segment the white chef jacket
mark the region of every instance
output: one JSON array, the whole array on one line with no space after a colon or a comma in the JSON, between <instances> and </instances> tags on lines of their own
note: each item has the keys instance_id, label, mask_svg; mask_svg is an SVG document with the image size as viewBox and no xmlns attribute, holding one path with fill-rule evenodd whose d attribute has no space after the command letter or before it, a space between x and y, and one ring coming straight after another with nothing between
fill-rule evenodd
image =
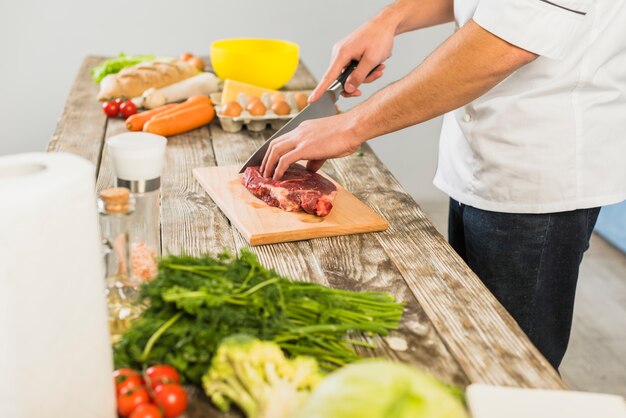
<instances>
[{"instance_id":1,"label":"white chef jacket","mask_svg":"<svg viewBox=\"0 0 626 418\"><path fill-rule=\"evenodd\" d=\"M536 60L518 70L481 97L464 107L445 115L441 134L438 167L433 183L453 198L465 204L486 210L513 213L549 213L606 205L626 199L626 0L454 0L454 11L457 25L462 26L472 18L481 27L512 44L540 55Z\"/></svg>"}]
</instances>

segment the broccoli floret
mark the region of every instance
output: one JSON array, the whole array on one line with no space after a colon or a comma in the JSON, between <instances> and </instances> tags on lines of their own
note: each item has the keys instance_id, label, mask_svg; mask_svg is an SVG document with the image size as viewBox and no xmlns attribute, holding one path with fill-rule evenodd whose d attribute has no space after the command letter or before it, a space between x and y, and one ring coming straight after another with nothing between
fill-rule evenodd
<instances>
[{"instance_id":1,"label":"broccoli floret","mask_svg":"<svg viewBox=\"0 0 626 418\"><path fill-rule=\"evenodd\" d=\"M289 418L299 408L322 378L316 359L303 356L287 359L278 345L272 342L262 341L246 335L236 335L223 340L213 358L210 369L202 378L204 390L218 408L226 412L230 410L231 403L235 404L250 418Z\"/></svg>"}]
</instances>

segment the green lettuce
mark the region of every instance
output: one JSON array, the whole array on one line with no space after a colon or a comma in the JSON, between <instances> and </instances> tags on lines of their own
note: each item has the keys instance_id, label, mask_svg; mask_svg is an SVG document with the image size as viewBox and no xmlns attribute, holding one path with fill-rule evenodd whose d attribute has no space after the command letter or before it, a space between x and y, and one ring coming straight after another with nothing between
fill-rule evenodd
<instances>
[{"instance_id":1,"label":"green lettuce","mask_svg":"<svg viewBox=\"0 0 626 418\"><path fill-rule=\"evenodd\" d=\"M142 62L155 60L153 54L143 55L127 55L121 52L118 57L106 60L96 67L90 70L94 82L99 83L106 76L110 74L116 74L124 68L138 64Z\"/></svg>"},{"instance_id":2,"label":"green lettuce","mask_svg":"<svg viewBox=\"0 0 626 418\"><path fill-rule=\"evenodd\" d=\"M462 392L410 366L385 360L364 360L346 366L328 375L317 387L297 414L297 418L353 418L357 417L380 418L468 418L464 403Z\"/></svg>"}]
</instances>

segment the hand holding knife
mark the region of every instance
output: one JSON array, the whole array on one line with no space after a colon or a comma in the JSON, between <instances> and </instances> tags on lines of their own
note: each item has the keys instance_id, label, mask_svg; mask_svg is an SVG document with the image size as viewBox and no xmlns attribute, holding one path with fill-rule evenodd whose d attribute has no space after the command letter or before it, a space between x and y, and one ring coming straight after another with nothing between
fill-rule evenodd
<instances>
[{"instance_id":1,"label":"hand holding knife","mask_svg":"<svg viewBox=\"0 0 626 418\"><path fill-rule=\"evenodd\" d=\"M336 109L335 104L339 97L345 90L345 84L349 76L358 66L358 61L352 60L340 75L318 99L308 105L297 115L289 122L268 139L244 164L240 170L241 174L248 166L257 166L261 165L263 169L269 173L282 175L283 170L274 173L274 168L278 166L278 162L273 160L277 156L276 152L268 152L270 148L274 151L278 151L287 150L293 143L293 138L285 137L285 135L297 128L304 121L328 117L336 114ZM281 149L271 145L279 136L281 139ZM309 164L308 168L315 172L322 165ZM373 74L378 70L382 70L379 65L372 70L368 76ZM291 143L287 144L285 139L292 139ZM294 152L295 146L289 151ZM292 157L297 154L292 153ZM279 158L286 154L281 154ZM266 169L271 167L271 171ZM310 161L311 164L316 161Z\"/></svg>"}]
</instances>

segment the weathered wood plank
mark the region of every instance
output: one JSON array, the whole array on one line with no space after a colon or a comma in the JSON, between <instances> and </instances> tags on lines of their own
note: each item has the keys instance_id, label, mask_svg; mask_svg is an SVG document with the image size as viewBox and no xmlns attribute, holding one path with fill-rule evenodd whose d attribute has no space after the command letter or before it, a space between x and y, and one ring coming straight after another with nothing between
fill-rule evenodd
<instances>
[{"instance_id":1,"label":"weathered wood plank","mask_svg":"<svg viewBox=\"0 0 626 418\"><path fill-rule=\"evenodd\" d=\"M281 90L310 90L314 88L317 83L314 77L307 68L302 61L300 61L297 70L295 74L292 78Z\"/></svg>"},{"instance_id":2,"label":"weathered wood plank","mask_svg":"<svg viewBox=\"0 0 626 418\"><path fill-rule=\"evenodd\" d=\"M83 60L69 95L63 112L59 119L58 123L52 138L49 143L47 150L51 152L69 152L83 157L95 164L98 169L101 153L103 140L106 128L107 120L96 100L98 87L91 79L89 70L102 61L104 57L88 56Z\"/></svg>"},{"instance_id":3,"label":"weathered wood plank","mask_svg":"<svg viewBox=\"0 0 626 418\"><path fill-rule=\"evenodd\" d=\"M229 413L220 412L216 407L214 407L210 400L205 394L202 388L195 386L188 385L185 386L189 399L188 405L186 411L180 418L244 418L243 414L234 409Z\"/></svg>"},{"instance_id":4,"label":"weathered wood plank","mask_svg":"<svg viewBox=\"0 0 626 418\"><path fill-rule=\"evenodd\" d=\"M380 356L394 359L416 365L447 381L463 386L469 383L467 379L411 293L399 271L371 234L363 234L255 247L251 249L256 253L263 264L274 268L281 274L295 278L309 280L334 287L352 290L374 290L390 292L399 300L408 303L399 330L392 332L391 336L399 338L407 342L407 351L394 351L384 338L368 339L379 347L373 350L360 349L361 354L369 356ZM211 129L217 164L222 165L241 164L272 132L247 137L241 134L228 134L215 125ZM237 230L232 229L238 249L246 245L246 241ZM351 174L345 173L344 178L349 178ZM336 172L335 167L331 167L331 171Z\"/></svg>"},{"instance_id":5,"label":"weathered wood plank","mask_svg":"<svg viewBox=\"0 0 626 418\"><path fill-rule=\"evenodd\" d=\"M317 258L326 278L325 283L332 287L358 291L379 291L391 293L399 300L407 304L398 330L391 332L389 337L406 342L406 349L396 349L389 338L376 337L368 340L375 343L379 348L363 353L370 356L381 356L414 365L446 381L465 387L469 381L433 327L430 321L407 286L401 274L388 255L380 246L371 233L359 235L336 237L311 240L312 249Z\"/></svg>"},{"instance_id":6,"label":"weathered wood plank","mask_svg":"<svg viewBox=\"0 0 626 418\"><path fill-rule=\"evenodd\" d=\"M514 386L553 388L564 388L565 384L518 327L510 316L424 217L419 209L405 193L379 189L358 195L389 220L390 226L388 230L375 236L388 253L439 333L471 381Z\"/></svg>"},{"instance_id":7,"label":"weathered wood plank","mask_svg":"<svg viewBox=\"0 0 626 418\"><path fill-rule=\"evenodd\" d=\"M106 139L107 139L115 135L127 132L124 122L122 119L113 118L108 120L102 148L102 155L98 172L96 187L98 191L115 186L115 178L112 165L112 161L109 157L106 146Z\"/></svg>"},{"instance_id":8,"label":"weathered wood plank","mask_svg":"<svg viewBox=\"0 0 626 418\"><path fill-rule=\"evenodd\" d=\"M356 193L370 190L377 187L382 187L388 190L392 190L404 193L404 190L384 164L378 158L374 153L368 144L363 144L358 152L344 158L330 160L324 165L323 170L327 172L330 165L336 174L336 180L351 192ZM411 203L415 206L415 201Z\"/></svg>"},{"instance_id":9,"label":"weathered wood plank","mask_svg":"<svg viewBox=\"0 0 626 418\"><path fill-rule=\"evenodd\" d=\"M382 233L373 234L401 272L409 287L471 381L514 386L556 388L566 387L556 372L536 349L506 311L454 251L428 220L409 194L404 192L400 184L375 155L369 146L364 145L360 152L346 158L330 161L338 176L337 180L386 218L390 224L389 229Z\"/></svg>"},{"instance_id":10,"label":"weathered wood plank","mask_svg":"<svg viewBox=\"0 0 626 418\"><path fill-rule=\"evenodd\" d=\"M185 253L193 255L208 253L216 254L226 248L233 250L234 246L229 222L192 176L192 168L215 165L215 160L208 127L204 127L169 139L166 154L166 159L162 181L162 198L161 202L162 220L162 248L164 254L176 254Z\"/></svg>"}]
</instances>

